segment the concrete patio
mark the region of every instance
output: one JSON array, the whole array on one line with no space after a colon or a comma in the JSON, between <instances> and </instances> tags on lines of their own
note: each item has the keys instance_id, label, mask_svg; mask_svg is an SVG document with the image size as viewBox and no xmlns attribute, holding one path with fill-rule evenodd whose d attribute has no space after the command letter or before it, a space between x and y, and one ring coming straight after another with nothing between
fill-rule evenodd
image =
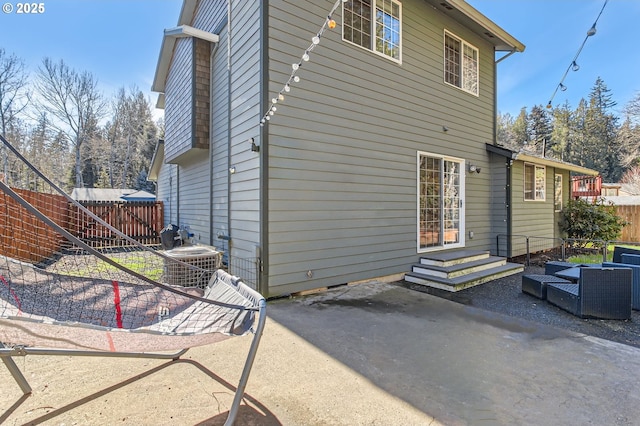
<instances>
[{"instance_id":1,"label":"concrete patio","mask_svg":"<svg viewBox=\"0 0 640 426\"><path fill-rule=\"evenodd\" d=\"M370 283L335 288L315 295L269 302L267 325L236 425L414 425L421 424L464 425L635 424L640 414L640 396L636 390L640 379L640 349L521 320L466 306L390 284ZM250 341L241 337L214 345L191 349L180 361L168 362L159 360L36 356L15 359L34 389L31 397L24 397L6 369L0 364L0 424L52 424L223 425Z\"/></svg>"}]
</instances>

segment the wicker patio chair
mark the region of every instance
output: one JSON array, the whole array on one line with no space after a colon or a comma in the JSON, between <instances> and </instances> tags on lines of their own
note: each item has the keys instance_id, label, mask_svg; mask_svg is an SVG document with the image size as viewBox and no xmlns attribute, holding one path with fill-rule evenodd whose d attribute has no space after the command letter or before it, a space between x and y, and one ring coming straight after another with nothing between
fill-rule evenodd
<instances>
[{"instance_id":1,"label":"wicker patio chair","mask_svg":"<svg viewBox=\"0 0 640 426\"><path fill-rule=\"evenodd\" d=\"M623 263L621 258L622 254L627 254L640 255L640 248L623 247L619 246L615 246L613 254L612 261L616 263Z\"/></svg>"},{"instance_id":2,"label":"wicker patio chair","mask_svg":"<svg viewBox=\"0 0 640 426\"><path fill-rule=\"evenodd\" d=\"M640 310L640 264L622 263L605 262L601 265L604 267L618 268L622 267L624 268L628 268L632 270L632 309L636 310ZM626 259L629 257L635 257L637 256L623 254L621 258Z\"/></svg>"},{"instance_id":3,"label":"wicker patio chair","mask_svg":"<svg viewBox=\"0 0 640 426\"><path fill-rule=\"evenodd\" d=\"M613 319L630 319L631 315L632 287L632 268L622 268L590 267L581 269L581 275L577 284L547 283L547 300L552 304L577 316L584 318Z\"/></svg>"}]
</instances>

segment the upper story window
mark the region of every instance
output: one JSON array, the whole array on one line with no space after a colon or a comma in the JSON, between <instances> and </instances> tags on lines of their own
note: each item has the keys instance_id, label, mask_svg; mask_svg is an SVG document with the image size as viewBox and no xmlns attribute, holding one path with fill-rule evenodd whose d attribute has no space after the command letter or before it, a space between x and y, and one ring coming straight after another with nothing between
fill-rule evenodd
<instances>
[{"instance_id":1,"label":"upper story window","mask_svg":"<svg viewBox=\"0 0 640 426\"><path fill-rule=\"evenodd\" d=\"M524 200L545 201L546 174L546 167L525 163L524 168Z\"/></svg>"},{"instance_id":2,"label":"upper story window","mask_svg":"<svg viewBox=\"0 0 640 426\"><path fill-rule=\"evenodd\" d=\"M445 30L444 43L444 79L446 83L453 85L477 96L479 93L479 50L458 37L446 31Z\"/></svg>"},{"instance_id":3,"label":"upper story window","mask_svg":"<svg viewBox=\"0 0 640 426\"><path fill-rule=\"evenodd\" d=\"M343 3L343 39L401 63L401 3L394 0L349 0Z\"/></svg>"}]
</instances>

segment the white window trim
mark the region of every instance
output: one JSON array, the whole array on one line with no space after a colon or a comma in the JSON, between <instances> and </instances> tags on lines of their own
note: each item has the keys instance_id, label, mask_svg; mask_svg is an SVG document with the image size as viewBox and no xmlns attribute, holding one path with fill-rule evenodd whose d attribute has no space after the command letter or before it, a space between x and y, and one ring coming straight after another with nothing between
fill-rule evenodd
<instances>
[{"instance_id":1,"label":"white window trim","mask_svg":"<svg viewBox=\"0 0 640 426\"><path fill-rule=\"evenodd\" d=\"M343 41L362 49L399 64L402 65L402 44L403 32L402 3L396 0L390 0L394 3L398 5L399 9L399 56L397 59L376 50L374 46L370 48L365 47L344 38L344 24L343 22L341 36ZM376 0L372 0L372 24L373 30L372 39L372 43L375 44L375 28L376 22L375 18ZM342 15L344 18L344 9L345 1L342 4Z\"/></svg>"},{"instance_id":2,"label":"white window trim","mask_svg":"<svg viewBox=\"0 0 640 426\"><path fill-rule=\"evenodd\" d=\"M524 163L523 174L523 198L525 202L542 202L546 201L546 167L543 165L539 165L532 163ZM526 198L526 170L527 166L534 167L533 184L533 199ZM544 194L542 198L537 198L536 173L538 169L542 169L544 178L543 185L543 194Z\"/></svg>"},{"instance_id":3,"label":"white window trim","mask_svg":"<svg viewBox=\"0 0 640 426\"><path fill-rule=\"evenodd\" d=\"M554 176L554 212L558 212L562 211L563 205L563 175L561 174L556 173ZM557 204L556 199L557 181L559 177L560 185L560 192L559 209L558 206L558 202Z\"/></svg>"},{"instance_id":4,"label":"white window trim","mask_svg":"<svg viewBox=\"0 0 640 426\"><path fill-rule=\"evenodd\" d=\"M479 97L480 91L480 50L460 37L445 29L443 39L443 79L444 83L450 86L469 94ZM473 49L477 52L478 60L476 75L476 79L477 93L466 89L463 82L464 74L463 70L465 65L461 63L461 73L460 77L461 85L457 86L451 83L447 82L446 77L446 37L447 35L457 40L461 43L461 51L460 53L461 61L464 61L464 47L467 46Z\"/></svg>"},{"instance_id":5,"label":"white window trim","mask_svg":"<svg viewBox=\"0 0 640 426\"><path fill-rule=\"evenodd\" d=\"M417 253L424 253L436 251L441 251L447 249L465 247L466 243L466 188L466 163L464 159L423 151L417 151L416 160L416 245ZM450 161L459 163L461 168L460 181L460 199L462 203L460 208L459 235L459 242L456 244L451 244L428 247L421 247L420 243L420 163L421 156L426 156L438 158L445 161Z\"/></svg>"}]
</instances>

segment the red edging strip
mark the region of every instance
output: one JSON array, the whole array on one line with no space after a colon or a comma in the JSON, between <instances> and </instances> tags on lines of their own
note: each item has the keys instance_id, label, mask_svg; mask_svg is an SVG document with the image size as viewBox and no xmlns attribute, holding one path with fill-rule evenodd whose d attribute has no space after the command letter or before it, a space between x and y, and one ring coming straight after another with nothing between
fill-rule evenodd
<instances>
[{"instance_id":1,"label":"red edging strip","mask_svg":"<svg viewBox=\"0 0 640 426\"><path fill-rule=\"evenodd\" d=\"M116 322L117 328L123 328L122 319L122 314L120 302L119 286L118 282L114 280L112 282L114 293L114 301L116 312Z\"/></svg>"},{"instance_id":2,"label":"red edging strip","mask_svg":"<svg viewBox=\"0 0 640 426\"><path fill-rule=\"evenodd\" d=\"M14 299L16 303L18 310L18 316L22 315L21 305L20 301L13 289L12 290L9 284L5 279L4 276L0 276L0 279L4 284Z\"/></svg>"}]
</instances>

